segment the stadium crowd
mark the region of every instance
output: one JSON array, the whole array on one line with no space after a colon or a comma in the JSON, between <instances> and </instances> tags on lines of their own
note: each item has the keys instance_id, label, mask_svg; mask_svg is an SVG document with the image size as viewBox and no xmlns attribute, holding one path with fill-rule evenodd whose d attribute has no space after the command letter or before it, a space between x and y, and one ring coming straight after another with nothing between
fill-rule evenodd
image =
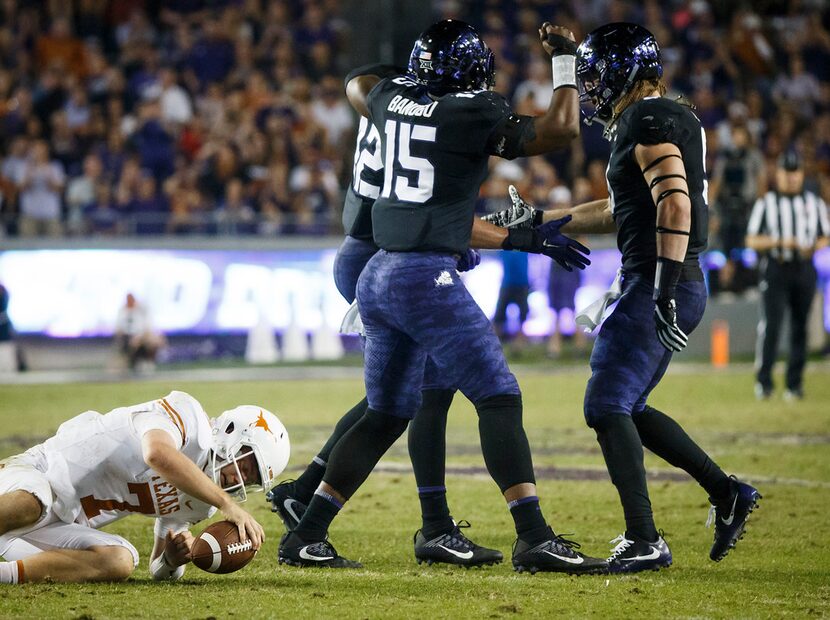
<instances>
[{"instance_id":1,"label":"stadium crowd","mask_svg":"<svg viewBox=\"0 0 830 620\"><path fill-rule=\"evenodd\" d=\"M95 0L27 2L0 2L0 193L0 231L7 235L156 234L337 234L342 189L349 180L355 121L342 93L342 77L349 69L348 41L353 32L337 0L172 0L161 3L144 0ZM550 68L538 48L537 26L545 19L572 28L578 39L600 22L638 21L655 33L662 46L669 94L686 96L695 106L706 130L715 246L728 255L740 252L751 202L766 186L770 168L783 150L796 147L805 161L808 184L827 198L830 193L830 17L824 0L733 2L718 0L563 0L559 1L439 0L432 5L436 15L461 17L479 26L497 58L498 86L519 112L534 114L550 99ZM609 147L595 125L566 153L516 162L493 161L493 173L482 191L482 212L502 207L506 182L513 182L537 205L578 202L607 196L604 170Z\"/></svg>"}]
</instances>

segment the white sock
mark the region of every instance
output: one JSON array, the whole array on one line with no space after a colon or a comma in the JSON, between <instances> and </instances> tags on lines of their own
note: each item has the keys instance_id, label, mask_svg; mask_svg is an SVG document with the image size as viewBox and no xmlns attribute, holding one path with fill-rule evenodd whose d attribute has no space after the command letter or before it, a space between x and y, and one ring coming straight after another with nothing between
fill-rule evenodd
<instances>
[{"instance_id":1,"label":"white sock","mask_svg":"<svg viewBox=\"0 0 830 620\"><path fill-rule=\"evenodd\" d=\"M22 560L7 562L0 562L0 583L13 584L22 583L24 574Z\"/></svg>"}]
</instances>

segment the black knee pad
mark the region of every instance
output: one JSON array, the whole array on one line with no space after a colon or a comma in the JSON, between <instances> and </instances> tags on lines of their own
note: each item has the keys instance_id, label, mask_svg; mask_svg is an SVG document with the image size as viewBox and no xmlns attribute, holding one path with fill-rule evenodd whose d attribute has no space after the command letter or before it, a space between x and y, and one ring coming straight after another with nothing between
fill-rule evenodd
<instances>
[{"instance_id":1,"label":"black knee pad","mask_svg":"<svg viewBox=\"0 0 830 620\"><path fill-rule=\"evenodd\" d=\"M387 440L391 439L393 443L405 430L409 423L409 419L395 416L367 408L363 418L363 422L368 429L376 436Z\"/></svg>"},{"instance_id":2,"label":"black knee pad","mask_svg":"<svg viewBox=\"0 0 830 620\"><path fill-rule=\"evenodd\" d=\"M535 483L531 454L527 438L522 423L522 400L520 395L510 394L503 394L483 399L475 404L479 419L479 427L482 450L488 470L502 492L511 487L523 483Z\"/></svg>"}]
</instances>

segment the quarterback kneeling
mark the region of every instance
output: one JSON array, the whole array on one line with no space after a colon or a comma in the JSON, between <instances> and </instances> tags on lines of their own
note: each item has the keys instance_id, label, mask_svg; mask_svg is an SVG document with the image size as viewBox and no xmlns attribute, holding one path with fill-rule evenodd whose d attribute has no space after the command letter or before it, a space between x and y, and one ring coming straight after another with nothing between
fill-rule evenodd
<instances>
[{"instance_id":1,"label":"quarterback kneeling","mask_svg":"<svg viewBox=\"0 0 830 620\"><path fill-rule=\"evenodd\" d=\"M138 405L118 408L104 415L90 410L63 423L54 436L24 452L0 462L0 557L0 583L113 581L129 578L139 561L138 551L127 539L98 529L132 513L155 517L155 540L149 570L155 579L178 579L183 575L193 538L187 528L219 511L239 528L240 540L250 539L257 550L265 537L262 526L235 502L246 500L246 487L267 490L287 464L290 448L287 432L276 416L266 410L248 404L228 411L211 421L198 401L184 392L175 391L163 398Z\"/></svg>"}]
</instances>

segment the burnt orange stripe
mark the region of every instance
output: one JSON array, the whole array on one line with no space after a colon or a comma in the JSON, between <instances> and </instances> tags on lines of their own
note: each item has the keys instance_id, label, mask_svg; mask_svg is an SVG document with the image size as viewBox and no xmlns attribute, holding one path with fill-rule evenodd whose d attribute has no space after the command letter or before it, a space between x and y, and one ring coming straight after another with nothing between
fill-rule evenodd
<instances>
[{"instance_id":1,"label":"burnt orange stripe","mask_svg":"<svg viewBox=\"0 0 830 620\"><path fill-rule=\"evenodd\" d=\"M17 560L18 578L17 584L21 584L25 582L25 576L24 565L22 560Z\"/></svg>"},{"instance_id":2,"label":"burnt orange stripe","mask_svg":"<svg viewBox=\"0 0 830 620\"><path fill-rule=\"evenodd\" d=\"M161 403L163 407L168 414L179 429L181 433L182 437L182 445L186 444L186 436L185 427L183 421L181 417L178 413L165 399L161 399Z\"/></svg>"}]
</instances>

